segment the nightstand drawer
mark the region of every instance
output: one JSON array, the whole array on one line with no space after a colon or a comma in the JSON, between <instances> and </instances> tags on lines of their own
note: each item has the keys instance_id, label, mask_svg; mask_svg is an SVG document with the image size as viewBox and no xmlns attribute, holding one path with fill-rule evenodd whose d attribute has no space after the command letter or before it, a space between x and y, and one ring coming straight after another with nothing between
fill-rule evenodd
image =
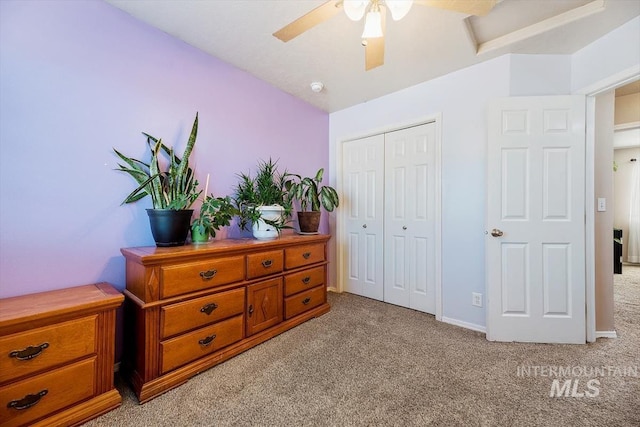
<instances>
[{"instance_id":1,"label":"nightstand drawer","mask_svg":"<svg viewBox=\"0 0 640 427\"><path fill-rule=\"evenodd\" d=\"M237 257L221 258L191 263L165 266L161 267L160 272L161 277L160 282L160 298L166 298L191 292L240 281L244 280L245 273L244 256L235 256Z\"/></svg>"},{"instance_id":2,"label":"nightstand drawer","mask_svg":"<svg viewBox=\"0 0 640 427\"><path fill-rule=\"evenodd\" d=\"M299 293L291 297L285 298L285 319L291 318L304 312L325 303L325 289L324 284L308 291Z\"/></svg>"},{"instance_id":3,"label":"nightstand drawer","mask_svg":"<svg viewBox=\"0 0 640 427\"><path fill-rule=\"evenodd\" d=\"M290 274L285 276L285 286L284 293L286 297L302 291L308 290L324 283L325 279L325 266L320 266L296 273Z\"/></svg>"},{"instance_id":4,"label":"nightstand drawer","mask_svg":"<svg viewBox=\"0 0 640 427\"><path fill-rule=\"evenodd\" d=\"M282 272L283 268L284 258L282 249L275 251L264 252L247 255L247 278L250 279L261 277Z\"/></svg>"},{"instance_id":5,"label":"nightstand drawer","mask_svg":"<svg viewBox=\"0 0 640 427\"><path fill-rule=\"evenodd\" d=\"M237 289L214 294L199 298L162 307L161 312L161 337L162 339L234 316L244 312L245 294L245 287Z\"/></svg>"},{"instance_id":6,"label":"nightstand drawer","mask_svg":"<svg viewBox=\"0 0 640 427\"><path fill-rule=\"evenodd\" d=\"M73 405L83 400L94 396L94 387L96 357L83 361L36 376L27 380L0 387L0 418L4 427L27 425L40 418L59 410Z\"/></svg>"},{"instance_id":7,"label":"nightstand drawer","mask_svg":"<svg viewBox=\"0 0 640 427\"><path fill-rule=\"evenodd\" d=\"M97 316L93 315L75 320L60 323L10 335L0 338L0 383L11 380L68 362L96 352L96 322Z\"/></svg>"},{"instance_id":8,"label":"nightstand drawer","mask_svg":"<svg viewBox=\"0 0 640 427\"><path fill-rule=\"evenodd\" d=\"M285 249L285 269L291 269L320 262L325 261L325 244L309 244L311 245L298 246Z\"/></svg>"},{"instance_id":9,"label":"nightstand drawer","mask_svg":"<svg viewBox=\"0 0 640 427\"><path fill-rule=\"evenodd\" d=\"M205 356L242 339L244 327L244 316L240 315L177 337L161 342L160 345L162 373L170 371L191 361Z\"/></svg>"}]
</instances>

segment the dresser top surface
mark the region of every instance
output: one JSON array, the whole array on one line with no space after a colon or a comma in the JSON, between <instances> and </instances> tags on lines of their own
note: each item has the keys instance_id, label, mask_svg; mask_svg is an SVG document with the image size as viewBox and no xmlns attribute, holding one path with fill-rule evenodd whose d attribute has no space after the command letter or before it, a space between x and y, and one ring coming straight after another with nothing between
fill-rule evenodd
<instances>
[{"instance_id":1,"label":"dresser top surface","mask_svg":"<svg viewBox=\"0 0 640 427\"><path fill-rule=\"evenodd\" d=\"M312 235L285 234L276 239L270 240L257 240L252 238L215 240L208 243L200 244L188 244L183 246L169 247L159 247L153 246L126 248L121 249L122 254L127 258L145 264L183 258L204 257L219 254L230 254L239 252L267 250L302 244L326 243L331 236L322 234Z\"/></svg>"},{"instance_id":2,"label":"dresser top surface","mask_svg":"<svg viewBox=\"0 0 640 427\"><path fill-rule=\"evenodd\" d=\"M118 291L109 284L105 283L92 284L43 292L8 298L0 299L0 328L6 327L21 323L64 315L75 312L90 311L96 312L105 309L115 308L121 304L124 298L123 294Z\"/></svg>"}]
</instances>

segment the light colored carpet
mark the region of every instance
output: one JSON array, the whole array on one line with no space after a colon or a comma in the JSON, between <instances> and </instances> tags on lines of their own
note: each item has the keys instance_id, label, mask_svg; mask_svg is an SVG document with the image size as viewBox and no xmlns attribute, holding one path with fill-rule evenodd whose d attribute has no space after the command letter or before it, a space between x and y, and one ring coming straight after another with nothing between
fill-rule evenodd
<instances>
[{"instance_id":1,"label":"light colored carpet","mask_svg":"<svg viewBox=\"0 0 640 427\"><path fill-rule=\"evenodd\" d=\"M125 386L118 384L124 398L122 407L90 422L85 426L362 426L640 426L640 377L618 375L589 375L574 377L523 376L518 374L518 366L569 367L587 371L604 366L638 371L640 342L640 267L624 266L624 277L616 275L616 327L619 339L600 339L589 345L551 345L487 342L483 334L435 321L434 316L348 294L330 294L331 312L304 324L199 375L188 382L143 405L138 405L133 393ZM592 391L585 386L590 379L598 380L596 397L549 397L553 379L579 381L577 392Z\"/></svg>"}]
</instances>

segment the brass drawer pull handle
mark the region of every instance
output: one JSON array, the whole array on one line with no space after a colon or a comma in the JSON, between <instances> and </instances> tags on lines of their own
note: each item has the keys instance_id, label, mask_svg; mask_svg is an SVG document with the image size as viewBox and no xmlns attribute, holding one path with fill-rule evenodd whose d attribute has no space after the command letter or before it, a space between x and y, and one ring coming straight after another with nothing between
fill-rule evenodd
<instances>
[{"instance_id":1,"label":"brass drawer pull handle","mask_svg":"<svg viewBox=\"0 0 640 427\"><path fill-rule=\"evenodd\" d=\"M205 271L199 273L202 279L205 280L210 280L217 274L217 270L213 269Z\"/></svg>"},{"instance_id":2,"label":"brass drawer pull handle","mask_svg":"<svg viewBox=\"0 0 640 427\"><path fill-rule=\"evenodd\" d=\"M303 278L302 281L305 284L309 284L310 280L311 280L310 276L307 276Z\"/></svg>"},{"instance_id":3,"label":"brass drawer pull handle","mask_svg":"<svg viewBox=\"0 0 640 427\"><path fill-rule=\"evenodd\" d=\"M15 350L10 352L9 355L10 358L15 358L23 361L32 359L42 354L43 350L49 347L49 343L45 342L36 346L30 346L24 349L20 350Z\"/></svg>"},{"instance_id":4,"label":"brass drawer pull handle","mask_svg":"<svg viewBox=\"0 0 640 427\"><path fill-rule=\"evenodd\" d=\"M207 304L200 309L200 312L210 315L218 306L216 303L210 303L208 304Z\"/></svg>"},{"instance_id":5,"label":"brass drawer pull handle","mask_svg":"<svg viewBox=\"0 0 640 427\"><path fill-rule=\"evenodd\" d=\"M310 303L311 299L312 298L306 297L308 298L306 298L301 302L305 305L308 305Z\"/></svg>"},{"instance_id":6,"label":"brass drawer pull handle","mask_svg":"<svg viewBox=\"0 0 640 427\"><path fill-rule=\"evenodd\" d=\"M254 311L254 309L253 305L250 305L248 311L249 317L251 317Z\"/></svg>"},{"instance_id":7,"label":"brass drawer pull handle","mask_svg":"<svg viewBox=\"0 0 640 427\"><path fill-rule=\"evenodd\" d=\"M216 337L216 335L214 334L209 336L208 336L205 338L198 341L200 345L204 346L204 347L208 346L213 342Z\"/></svg>"},{"instance_id":8,"label":"brass drawer pull handle","mask_svg":"<svg viewBox=\"0 0 640 427\"><path fill-rule=\"evenodd\" d=\"M18 410L23 410L33 406L37 404L41 399L44 395L45 396L48 392L47 388L35 394L28 394L23 398L19 400L14 400L8 403L6 407L11 408Z\"/></svg>"},{"instance_id":9,"label":"brass drawer pull handle","mask_svg":"<svg viewBox=\"0 0 640 427\"><path fill-rule=\"evenodd\" d=\"M266 260L262 261L262 265L264 268L268 268L272 266L273 262L271 259Z\"/></svg>"},{"instance_id":10,"label":"brass drawer pull handle","mask_svg":"<svg viewBox=\"0 0 640 427\"><path fill-rule=\"evenodd\" d=\"M312 255L311 254L310 252L306 252L304 253L303 254L303 258L306 259L310 259L308 258Z\"/></svg>"}]
</instances>

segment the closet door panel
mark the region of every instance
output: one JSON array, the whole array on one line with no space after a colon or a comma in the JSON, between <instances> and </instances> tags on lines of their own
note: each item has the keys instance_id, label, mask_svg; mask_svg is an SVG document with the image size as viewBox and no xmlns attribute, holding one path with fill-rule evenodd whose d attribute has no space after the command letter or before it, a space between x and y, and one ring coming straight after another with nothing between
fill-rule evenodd
<instances>
[{"instance_id":1,"label":"closet door panel","mask_svg":"<svg viewBox=\"0 0 640 427\"><path fill-rule=\"evenodd\" d=\"M345 143L343 147L343 192L344 196L340 207L345 210L345 243L346 247L345 260L345 291L380 300L383 298L383 248L384 156L384 135L378 135Z\"/></svg>"},{"instance_id":2,"label":"closet door panel","mask_svg":"<svg viewBox=\"0 0 640 427\"><path fill-rule=\"evenodd\" d=\"M435 163L435 124L431 123L385 134L385 222L384 226L385 260L384 301L435 314Z\"/></svg>"}]
</instances>

